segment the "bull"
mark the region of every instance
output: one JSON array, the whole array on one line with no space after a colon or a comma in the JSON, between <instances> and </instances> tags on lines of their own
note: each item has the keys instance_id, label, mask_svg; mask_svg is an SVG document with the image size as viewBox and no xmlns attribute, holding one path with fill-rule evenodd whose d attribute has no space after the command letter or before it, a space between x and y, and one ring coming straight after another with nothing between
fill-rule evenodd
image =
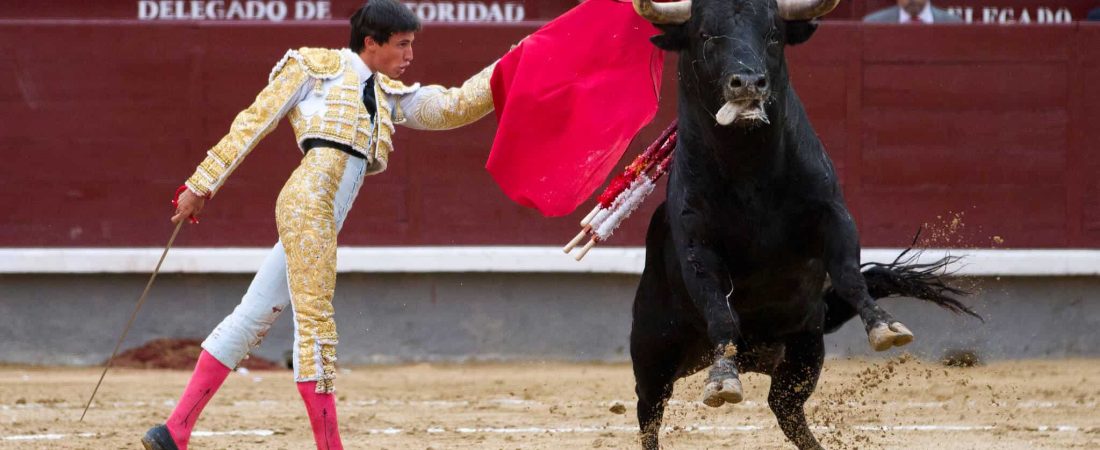
<instances>
[{"instance_id":1,"label":"bull","mask_svg":"<svg viewBox=\"0 0 1100 450\"><path fill-rule=\"evenodd\" d=\"M653 214L647 233L645 267L635 296L630 347L638 397L637 410L643 447L656 450L662 416L676 380L708 368L702 402L712 408L744 399L739 373L758 372L771 376L768 403L786 437L801 449L821 449L807 422L803 406L814 390L825 358L823 336L857 315L862 321L872 348L878 352L910 343L915 335L878 304L875 299L898 295L923 299L953 311L978 315L951 296L963 293L944 284L936 275L950 260L922 266L900 261L861 271L859 234L846 206L834 167L790 82L784 48L806 42L818 27L815 19L831 11L840 0L703 0L662 3L633 0L636 11L662 30L651 42L664 50L678 52L678 137L665 200Z\"/></svg>"}]
</instances>

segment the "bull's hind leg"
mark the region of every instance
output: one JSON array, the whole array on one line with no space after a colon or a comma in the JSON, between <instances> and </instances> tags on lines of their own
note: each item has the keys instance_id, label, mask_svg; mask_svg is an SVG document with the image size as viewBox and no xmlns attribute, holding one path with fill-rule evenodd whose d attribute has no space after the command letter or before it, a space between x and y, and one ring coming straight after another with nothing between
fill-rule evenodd
<instances>
[{"instance_id":1,"label":"bull's hind leg","mask_svg":"<svg viewBox=\"0 0 1100 450\"><path fill-rule=\"evenodd\" d=\"M858 232L847 211L842 208L832 214L832 220L825 221L826 267L834 288L839 297L857 311L865 327L871 347L876 351L884 351L896 346L904 346L914 340L914 335L908 328L879 306L869 294L864 277L860 270L860 249Z\"/></svg>"},{"instance_id":2,"label":"bull's hind leg","mask_svg":"<svg viewBox=\"0 0 1100 450\"><path fill-rule=\"evenodd\" d=\"M819 333L809 333L787 341L784 359L776 368L773 374L768 400L769 405L786 437L801 450L821 450L822 448L810 430L804 411L804 404L814 391L820 374L824 356L823 336Z\"/></svg>"}]
</instances>

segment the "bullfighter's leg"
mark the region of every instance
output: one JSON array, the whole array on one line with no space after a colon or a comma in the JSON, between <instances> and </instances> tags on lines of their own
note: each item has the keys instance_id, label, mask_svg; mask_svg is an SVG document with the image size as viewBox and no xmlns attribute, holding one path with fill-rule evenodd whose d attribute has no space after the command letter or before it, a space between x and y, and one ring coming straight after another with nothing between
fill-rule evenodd
<instances>
[{"instance_id":1,"label":"bullfighter's leg","mask_svg":"<svg viewBox=\"0 0 1100 450\"><path fill-rule=\"evenodd\" d=\"M317 393L331 393L334 387L337 335L332 302L336 279L337 235L362 183L366 166L365 159L352 157L336 149L321 147L309 151L281 191L276 206L276 224L286 254L287 277L295 328L294 369L296 382L317 382Z\"/></svg>"},{"instance_id":2,"label":"bullfighter's leg","mask_svg":"<svg viewBox=\"0 0 1100 450\"><path fill-rule=\"evenodd\" d=\"M290 295L287 287L285 255L281 243L276 245L268 255L240 303L213 331L202 344L203 348L193 374L179 401L164 425L151 428L143 438L143 442L149 449L186 448L194 427L201 413L223 383L228 375L253 348L258 346L278 316L290 304Z\"/></svg>"},{"instance_id":3,"label":"bullfighter's leg","mask_svg":"<svg viewBox=\"0 0 1100 450\"><path fill-rule=\"evenodd\" d=\"M883 351L895 346L903 346L913 341L914 337L910 330L877 304L869 294L864 277L860 270L860 249L858 232L850 215L845 209L840 208L831 214L832 220L825 220L826 269L837 294L858 312L867 332L870 345L877 351Z\"/></svg>"},{"instance_id":4,"label":"bullfighter's leg","mask_svg":"<svg viewBox=\"0 0 1100 450\"><path fill-rule=\"evenodd\" d=\"M236 367L253 349L259 345L278 317L290 305L290 293L287 286L286 257L282 242L276 244L265 260L249 287L240 304L211 333L202 344L202 348L228 367Z\"/></svg>"},{"instance_id":5,"label":"bullfighter's leg","mask_svg":"<svg viewBox=\"0 0 1100 450\"><path fill-rule=\"evenodd\" d=\"M804 404L814 391L822 368L824 356L823 336L818 332L799 336L786 342L784 359L776 368L773 374L769 394L768 403L786 437L801 450L821 450L822 448L811 432L805 415Z\"/></svg>"},{"instance_id":6,"label":"bullfighter's leg","mask_svg":"<svg viewBox=\"0 0 1100 450\"><path fill-rule=\"evenodd\" d=\"M332 303L336 279L337 235L343 218L355 197L366 167L365 160L331 148L320 147L309 150L282 190L276 204L276 224L286 253L287 275L295 328L294 373L298 390L306 406L317 448L341 449L334 391L337 336Z\"/></svg>"}]
</instances>

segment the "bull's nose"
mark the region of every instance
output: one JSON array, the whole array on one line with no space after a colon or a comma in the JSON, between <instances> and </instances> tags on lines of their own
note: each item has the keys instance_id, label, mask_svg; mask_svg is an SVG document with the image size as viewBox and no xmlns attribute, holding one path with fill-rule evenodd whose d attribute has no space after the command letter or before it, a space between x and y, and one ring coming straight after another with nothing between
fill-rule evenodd
<instances>
[{"instance_id":1,"label":"bull's nose","mask_svg":"<svg viewBox=\"0 0 1100 450\"><path fill-rule=\"evenodd\" d=\"M768 85L768 81L766 75L756 74L735 74L731 76L729 83L730 88L735 91L748 91L753 90L759 92L767 91Z\"/></svg>"}]
</instances>

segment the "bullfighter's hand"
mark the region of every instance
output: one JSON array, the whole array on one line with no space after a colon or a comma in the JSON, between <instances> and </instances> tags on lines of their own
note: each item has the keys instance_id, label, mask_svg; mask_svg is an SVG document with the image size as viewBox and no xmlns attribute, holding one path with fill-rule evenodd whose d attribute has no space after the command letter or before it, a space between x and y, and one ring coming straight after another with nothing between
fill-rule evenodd
<instances>
[{"instance_id":1,"label":"bullfighter's hand","mask_svg":"<svg viewBox=\"0 0 1100 450\"><path fill-rule=\"evenodd\" d=\"M171 218L172 223L177 223L190 217L198 217L204 206L205 202L205 198L194 193L188 189L180 193L178 200L178 204L173 216Z\"/></svg>"}]
</instances>

